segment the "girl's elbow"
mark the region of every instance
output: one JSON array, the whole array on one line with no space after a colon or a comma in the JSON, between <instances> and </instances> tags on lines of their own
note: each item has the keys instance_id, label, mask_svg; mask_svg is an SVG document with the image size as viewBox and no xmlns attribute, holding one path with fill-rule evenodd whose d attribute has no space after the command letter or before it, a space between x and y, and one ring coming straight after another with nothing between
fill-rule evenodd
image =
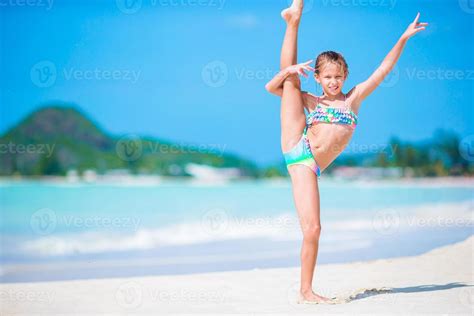
<instances>
[{"instance_id":1,"label":"girl's elbow","mask_svg":"<svg viewBox=\"0 0 474 316\"><path fill-rule=\"evenodd\" d=\"M270 84L269 86L268 82L265 86L265 89L270 93L272 93L272 89Z\"/></svg>"}]
</instances>

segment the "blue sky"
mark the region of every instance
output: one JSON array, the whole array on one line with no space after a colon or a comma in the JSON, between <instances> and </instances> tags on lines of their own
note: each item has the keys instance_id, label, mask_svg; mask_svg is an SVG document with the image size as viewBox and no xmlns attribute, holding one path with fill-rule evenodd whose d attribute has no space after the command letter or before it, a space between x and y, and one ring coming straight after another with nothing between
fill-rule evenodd
<instances>
[{"instance_id":1,"label":"blue sky","mask_svg":"<svg viewBox=\"0 0 474 316\"><path fill-rule=\"evenodd\" d=\"M0 77L1 118L0 133L4 132L38 107L54 101L75 103L108 132L119 135L129 134L148 135L171 140L180 144L203 144L213 148L225 148L225 153L235 153L263 164L281 161L279 115L280 99L264 91L264 85L278 69L281 44L285 25L278 14L287 4L286 0L263 1L225 0L131 0L126 7L125 0L109 1L36 0L26 7L21 0L0 1L1 66ZM363 145L381 147L393 136L415 141L430 138L436 128L450 129L465 137L474 133L472 117L474 71L473 56L474 5L472 0L369 0L307 0L307 8L300 28L299 61L303 62L326 50L340 51L349 63L350 75L344 87L345 93L360 81L365 80L383 59L419 11L422 21L430 23L429 28L409 41L393 75L363 103L359 113L359 125L346 152L362 152ZM303 87L316 94L314 81L303 80Z\"/></svg>"}]
</instances>

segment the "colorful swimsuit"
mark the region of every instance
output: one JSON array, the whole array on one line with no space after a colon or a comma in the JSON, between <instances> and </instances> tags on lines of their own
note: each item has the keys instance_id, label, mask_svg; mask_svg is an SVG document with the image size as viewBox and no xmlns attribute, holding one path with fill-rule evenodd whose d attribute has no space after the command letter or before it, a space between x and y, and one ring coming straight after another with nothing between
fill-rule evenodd
<instances>
[{"instance_id":1,"label":"colorful swimsuit","mask_svg":"<svg viewBox=\"0 0 474 316\"><path fill-rule=\"evenodd\" d=\"M307 116L306 123L303 133L298 143L288 152L283 152L287 168L292 165L300 164L305 165L315 172L319 179L321 171L316 162L312 153L307 133L308 128L317 122L335 124L343 124L348 126L354 130L357 125L358 117L346 104L346 97L344 103L344 108L338 108L321 106L318 99L317 107Z\"/></svg>"}]
</instances>

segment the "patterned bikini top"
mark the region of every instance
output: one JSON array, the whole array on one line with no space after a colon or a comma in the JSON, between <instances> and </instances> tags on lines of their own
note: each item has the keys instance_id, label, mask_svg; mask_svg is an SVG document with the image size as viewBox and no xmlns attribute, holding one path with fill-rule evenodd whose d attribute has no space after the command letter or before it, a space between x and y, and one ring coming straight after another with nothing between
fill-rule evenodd
<instances>
[{"instance_id":1,"label":"patterned bikini top","mask_svg":"<svg viewBox=\"0 0 474 316\"><path fill-rule=\"evenodd\" d=\"M346 95L345 97L344 104L344 108L339 107L337 108L333 107L321 106L319 102L319 96L318 101L316 108L308 114L307 119L307 125L310 126L316 122L331 123L343 124L347 125L353 129L355 129L358 121L358 117L346 104Z\"/></svg>"}]
</instances>

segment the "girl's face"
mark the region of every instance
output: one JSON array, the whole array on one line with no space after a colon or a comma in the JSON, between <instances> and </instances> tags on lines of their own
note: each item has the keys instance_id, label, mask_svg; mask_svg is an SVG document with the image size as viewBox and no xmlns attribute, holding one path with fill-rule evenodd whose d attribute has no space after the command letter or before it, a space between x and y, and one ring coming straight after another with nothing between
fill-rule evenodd
<instances>
[{"instance_id":1,"label":"girl's face","mask_svg":"<svg viewBox=\"0 0 474 316\"><path fill-rule=\"evenodd\" d=\"M331 62L325 64L322 68L321 72L319 74L315 74L315 80L321 85L323 90L326 95L334 97L338 95L341 91L345 80L345 76L343 68L339 65Z\"/></svg>"}]
</instances>

